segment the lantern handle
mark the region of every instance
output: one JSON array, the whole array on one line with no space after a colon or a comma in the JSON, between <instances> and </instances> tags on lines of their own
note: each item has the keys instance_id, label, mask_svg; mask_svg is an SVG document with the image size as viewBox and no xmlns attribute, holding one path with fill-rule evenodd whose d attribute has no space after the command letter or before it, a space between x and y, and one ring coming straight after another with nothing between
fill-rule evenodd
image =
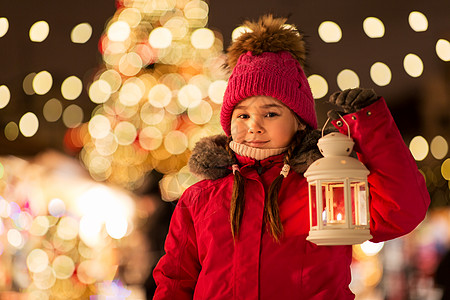
<instances>
[{"instance_id":1,"label":"lantern handle","mask_svg":"<svg viewBox=\"0 0 450 300\"><path fill-rule=\"evenodd\" d=\"M340 112L336 112L347 126L348 130L348 137L351 138L350 131L350 127L341 114L338 113ZM322 138L324 135L324 130L326 126L330 120L330 118L329 116L323 127L322 128Z\"/></svg>"}]
</instances>

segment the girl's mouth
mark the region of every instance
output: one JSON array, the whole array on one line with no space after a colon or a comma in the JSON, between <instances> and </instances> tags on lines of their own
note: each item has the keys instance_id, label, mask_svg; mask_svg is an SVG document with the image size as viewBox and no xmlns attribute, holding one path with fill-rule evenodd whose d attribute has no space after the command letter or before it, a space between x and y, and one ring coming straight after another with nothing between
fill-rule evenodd
<instances>
[{"instance_id":1,"label":"girl's mouth","mask_svg":"<svg viewBox=\"0 0 450 300\"><path fill-rule=\"evenodd\" d=\"M247 141L245 144L249 145L248 146L257 148L261 147L267 143L269 142L267 141L262 141L254 140L252 141Z\"/></svg>"}]
</instances>

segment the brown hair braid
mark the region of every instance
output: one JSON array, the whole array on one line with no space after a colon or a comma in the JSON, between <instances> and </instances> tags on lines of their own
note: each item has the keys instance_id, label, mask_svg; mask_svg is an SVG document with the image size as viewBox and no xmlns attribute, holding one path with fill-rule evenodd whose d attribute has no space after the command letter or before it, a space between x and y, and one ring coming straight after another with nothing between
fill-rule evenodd
<instances>
[{"instance_id":1,"label":"brown hair braid","mask_svg":"<svg viewBox=\"0 0 450 300\"><path fill-rule=\"evenodd\" d=\"M283 233L283 227L281 221L279 210L278 201L278 196L284 177L281 173L279 176L277 176L270 186L268 193L265 200L264 217L265 223L269 232L273 237L276 242L279 242L281 237ZM289 164L293 153L295 149L301 142L306 133L304 129L301 131L297 131L293 138L290 146L285 156L284 160L284 164Z\"/></svg>"},{"instance_id":2,"label":"brown hair braid","mask_svg":"<svg viewBox=\"0 0 450 300\"><path fill-rule=\"evenodd\" d=\"M244 210L245 202L244 196L245 190L245 181L239 170L234 171L234 178L232 195L230 205L230 216L231 232L234 240L237 241L240 226ZM232 140L231 136L227 138L226 149L230 155L235 163L237 163L236 157L233 151L230 149L229 144Z\"/></svg>"}]
</instances>

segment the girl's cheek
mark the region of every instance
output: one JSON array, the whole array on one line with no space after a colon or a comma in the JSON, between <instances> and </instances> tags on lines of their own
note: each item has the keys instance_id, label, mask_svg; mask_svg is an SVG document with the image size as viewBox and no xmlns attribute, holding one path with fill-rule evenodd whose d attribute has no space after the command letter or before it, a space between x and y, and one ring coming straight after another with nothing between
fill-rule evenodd
<instances>
[{"instance_id":1,"label":"girl's cheek","mask_svg":"<svg viewBox=\"0 0 450 300\"><path fill-rule=\"evenodd\" d=\"M238 142L242 142L245 138L246 129L244 128L247 127L243 124L239 124L239 122L235 120L231 122L231 134L234 141L240 143Z\"/></svg>"}]
</instances>

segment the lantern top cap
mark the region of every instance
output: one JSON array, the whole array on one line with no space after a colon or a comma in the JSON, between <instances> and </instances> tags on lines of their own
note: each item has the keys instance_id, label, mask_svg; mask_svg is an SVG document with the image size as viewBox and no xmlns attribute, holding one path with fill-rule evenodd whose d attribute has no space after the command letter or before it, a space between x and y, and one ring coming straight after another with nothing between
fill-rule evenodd
<instances>
[{"instance_id":1,"label":"lantern top cap","mask_svg":"<svg viewBox=\"0 0 450 300\"><path fill-rule=\"evenodd\" d=\"M354 141L348 136L338 132L333 132L319 139L318 144L319 149L322 154L326 157L333 156L347 156L353 151Z\"/></svg>"},{"instance_id":2,"label":"lantern top cap","mask_svg":"<svg viewBox=\"0 0 450 300\"><path fill-rule=\"evenodd\" d=\"M316 180L321 180L342 181L347 178L354 180L366 180L370 172L360 161L352 157L344 156L331 156L329 157L325 157L317 160L312 164L310 166L304 174L308 182Z\"/></svg>"}]
</instances>

